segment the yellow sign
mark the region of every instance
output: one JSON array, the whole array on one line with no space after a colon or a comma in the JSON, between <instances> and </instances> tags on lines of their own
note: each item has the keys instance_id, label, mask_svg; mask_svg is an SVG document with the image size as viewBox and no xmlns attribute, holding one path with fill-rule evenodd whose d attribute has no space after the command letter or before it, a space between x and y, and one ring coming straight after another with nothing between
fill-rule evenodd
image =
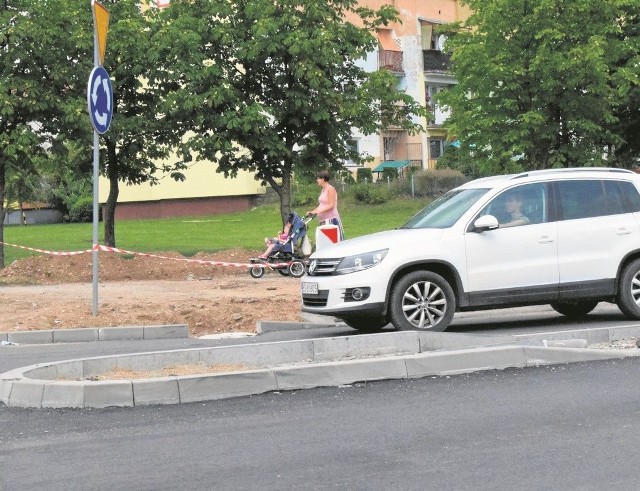
<instances>
[{"instance_id":1,"label":"yellow sign","mask_svg":"<svg viewBox=\"0 0 640 491\"><path fill-rule=\"evenodd\" d=\"M95 38L98 48L100 65L103 65L106 48L107 35L109 23L109 12L104 6L95 0L92 0L92 6L94 22L94 28Z\"/></svg>"}]
</instances>

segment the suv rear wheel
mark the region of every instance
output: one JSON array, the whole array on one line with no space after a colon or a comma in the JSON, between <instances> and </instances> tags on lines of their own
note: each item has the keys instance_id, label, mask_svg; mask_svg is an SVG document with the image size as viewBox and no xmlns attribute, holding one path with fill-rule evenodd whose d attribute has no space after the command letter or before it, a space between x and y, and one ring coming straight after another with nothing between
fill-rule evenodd
<instances>
[{"instance_id":1,"label":"suv rear wheel","mask_svg":"<svg viewBox=\"0 0 640 491\"><path fill-rule=\"evenodd\" d=\"M624 269L620 278L618 293L617 304L621 311L629 318L636 319L640 319L640 259L636 259L627 265Z\"/></svg>"},{"instance_id":2,"label":"suv rear wheel","mask_svg":"<svg viewBox=\"0 0 640 491\"><path fill-rule=\"evenodd\" d=\"M390 308L391 321L398 330L418 330L445 331L452 319L455 311L455 297L452 289L448 282L441 276L429 271L415 271L401 278L394 286L391 293Z\"/></svg>"}]
</instances>

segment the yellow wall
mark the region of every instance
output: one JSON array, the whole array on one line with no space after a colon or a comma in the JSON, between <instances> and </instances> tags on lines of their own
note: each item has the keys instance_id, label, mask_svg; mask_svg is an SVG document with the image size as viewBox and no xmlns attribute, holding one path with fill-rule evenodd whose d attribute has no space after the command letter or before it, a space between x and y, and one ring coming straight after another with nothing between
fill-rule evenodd
<instances>
[{"instance_id":1,"label":"yellow wall","mask_svg":"<svg viewBox=\"0 0 640 491\"><path fill-rule=\"evenodd\" d=\"M147 183L139 185L126 185L120 182L118 202L132 202L153 201L167 199L230 196L263 194L264 188L253 177L252 173L241 171L236 178L225 178L223 174L215 172L216 166L209 162L198 162L182 172L186 177L185 181L177 182L168 175L161 178L159 184L152 186ZM109 192L109 181L101 176L99 183L99 203L105 203Z\"/></svg>"}]
</instances>

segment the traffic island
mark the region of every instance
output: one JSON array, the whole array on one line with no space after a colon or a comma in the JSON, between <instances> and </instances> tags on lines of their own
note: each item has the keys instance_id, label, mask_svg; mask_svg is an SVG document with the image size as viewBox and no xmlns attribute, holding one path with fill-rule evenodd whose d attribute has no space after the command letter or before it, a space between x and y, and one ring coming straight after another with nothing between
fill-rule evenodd
<instances>
[{"instance_id":1,"label":"traffic island","mask_svg":"<svg viewBox=\"0 0 640 491\"><path fill-rule=\"evenodd\" d=\"M221 399L284 390L293 390L389 379L404 379L456 374L483 370L526 367L617 358L636 355L636 351L575 348L577 336L570 335L571 342L535 338L493 337L451 333L390 332L375 334L178 350L88 358L34 365L10 371L0 375L0 400L8 406L35 408L101 408L114 406L125 407L155 404L173 404ZM208 373L113 380L100 378L113 370L154 371L167 367L194 364L218 366L241 366L239 370ZM607 330L608 338L632 334L627 327L624 331Z\"/></svg>"}]
</instances>

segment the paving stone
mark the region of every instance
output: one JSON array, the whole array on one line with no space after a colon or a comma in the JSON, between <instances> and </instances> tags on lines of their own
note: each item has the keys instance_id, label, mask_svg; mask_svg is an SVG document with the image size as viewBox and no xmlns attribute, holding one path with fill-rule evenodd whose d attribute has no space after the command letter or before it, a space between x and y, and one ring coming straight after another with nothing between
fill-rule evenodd
<instances>
[{"instance_id":1,"label":"paving stone","mask_svg":"<svg viewBox=\"0 0 640 491\"><path fill-rule=\"evenodd\" d=\"M317 363L306 365L283 367L273 369L277 379L279 389L288 390L326 386L349 384L360 381L364 381L407 378L407 371L403 357L390 357L385 359L377 358L336 362L337 363Z\"/></svg>"},{"instance_id":2,"label":"paving stone","mask_svg":"<svg viewBox=\"0 0 640 491\"><path fill-rule=\"evenodd\" d=\"M180 402L180 397L178 383L176 377L160 377L151 379L136 379L132 380L134 400L134 406L156 404L176 404Z\"/></svg>"},{"instance_id":3,"label":"paving stone","mask_svg":"<svg viewBox=\"0 0 640 491\"><path fill-rule=\"evenodd\" d=\"M25 331L8 333L7 340L9 342L20 344L44 344L53 342L53 330L41 330L39 331Z\"/></svg>"},{"instance_id":4,"label":"paving stone","mask_svg":"<svg viewBox=\"0 0 640 491\"><path fill-rule=\"evenodd\" d=\"M184 403L219 399L274 391L278 389L274 374L269 369L256 371L221 374L203 377L182 377L178 378L180 394L180 402Z\"/></svg>"},{"instance_id":5,"label":"paving stone","mask_svg":"<svg viewBox=\"0 0 640 491\"><path fill-rule=\"evenodd\" d=\"M98 341L98 329L92 328L86 328L82 329L57 329L53 331L53 343L86 342L93 342Z\"/></svg>"},{"instance_id":6,"label":"paving stone","mask_svg":"<svg viewBox=\"0 0 640 491\"><path fill-rule=\"evenodd\" d=\"M121 407L129 407L134 405L132 385L130 381L123 380L119 381L98 381L86 382L84 385L84 407L101 408L114 406Z\"/></svg>"},{"instance_id":7,"label":"paving stone","mask_svg":"<svg viewBox=\"0 0 640 491\"><path fill-rule=\"evenodd\" d=\"M184 324L179 325L150 326L144 326L143 335L144 339L166 339L189 338L188 325Z\"/></svg>"}]
</instances>

